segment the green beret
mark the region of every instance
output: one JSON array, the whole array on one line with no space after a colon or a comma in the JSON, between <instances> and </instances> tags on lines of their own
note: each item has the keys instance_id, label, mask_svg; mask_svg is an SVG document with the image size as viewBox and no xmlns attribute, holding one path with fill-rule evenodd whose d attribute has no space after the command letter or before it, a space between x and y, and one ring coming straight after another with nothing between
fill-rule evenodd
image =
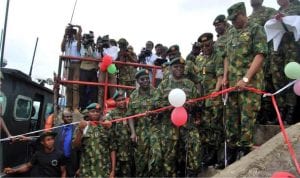
<instances>
[{"instance_id":1,"label":"green beret","mask_svg":"<svg viewBox=\"0 0 300 178\"><path fill-rule=\"evenodd\" d=\"M204 33L201 35L200 36L198 39L198 42L202 43L206 41L212 40L213 38L213 34L211 33Z\"/></svg>"},{"instance_id":2,"label":"green beret","mask_svg":"<svg viewBox=\"0 0 300 178\"><path fill-rule=\"evenodd\" d=\"M181 57L176 57L178 58L175 58L169 62L170 67L171 66L175 64L185 64L185 60Z\"/></svg>"},{"instance_id":3,"label":"green beret","mask_svg":"<svg viewBox=\"0 0 300 178\"><path fill-rule=\"evenodd\" d=\"M123 90L116 90L112 98L115 100L120 96L127 97L125 95L125 91Z\"/></svg>"},{"instance_id":4,"label":"green beret","mask_svg":"<svg viewBox=\"0 0 300 178\"><path fill-rule=\"evenodd\" d=\"M167 67L168 65L169 67L169 62L167 61L168 62L164 62L162 65L163 68Z\"/></svg>"},{"instance_id":5,"label":"green beret","mask_svg":"<svg viewBox=\"0 0 300 178\"><path fill-rule=\"evenodd\" d=\"M135 75L135 77L137 80L140 76L147 75L149 76L149 71L146 69L140 69L142 70L138 70Z\"/></svg>"},{"instance_id":6,"label":"green beret","mask_svg":"<svg viewBox=\"0 0 300 178\"><path fill-rule=\"evenodd\" d=\"M233 20L236 16L237 14L238 16L238 13L246 14L246 10L244 2L240 2L238 3L237 3L228 8L228 18L229 20Z\"/></svg>"},{"instance_id":7,"label":"green beret","mask_svg":"<svg viewBox=\"0 0 300 178\"><path fill-rule=\"evenodd\" d=\"M100 105L97 103L92 103L86 107L87 110L98 109L99 110L100 109Z\"/></svg>"},{"instance_id":8,"label":"green beret","mask_svg":"<svg viewBox=\"0 0 300 178\"><path fill-rule=\"evenodd\" d=\"M221 14L223 15L219 15L214 19L213 24L214 25L218 24L216 23L226 22L226 18L225 15Z\"/></svg>"}]
</instances>

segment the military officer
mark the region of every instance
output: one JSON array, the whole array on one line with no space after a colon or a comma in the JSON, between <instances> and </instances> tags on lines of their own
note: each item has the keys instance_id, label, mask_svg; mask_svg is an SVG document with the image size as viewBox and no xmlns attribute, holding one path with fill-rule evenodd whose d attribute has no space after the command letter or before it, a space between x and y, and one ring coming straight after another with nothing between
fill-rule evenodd
<instances>
[{"instance_id":1,"label":"military officer","mask_svg":"<svg viewBox=\"0 0 300 178\"><path fill-rule=\"evenodd\" d=\"M265 56L267 53L267 46L266 37L264 32L262 26L249 22L246 13L245 5L242 1L231 6L228 10L228 19L231 20L234 28L229 31L228 38L226 45L226 56L224 68L228 73L224 74L224 81L228 80L230 87L237 87L239 91L229 93L229 97L226 108L226 136L230 151L229 155L233 156L234 148L238 150L237 158L240 158L250 152L253 145L253 134L257 113L260 108L260 96L254 93L248 91L242 90L243 87L248 86L254 87L260 89L263 87L263 72L262 67Z\"/></svg>"}]
</instances>

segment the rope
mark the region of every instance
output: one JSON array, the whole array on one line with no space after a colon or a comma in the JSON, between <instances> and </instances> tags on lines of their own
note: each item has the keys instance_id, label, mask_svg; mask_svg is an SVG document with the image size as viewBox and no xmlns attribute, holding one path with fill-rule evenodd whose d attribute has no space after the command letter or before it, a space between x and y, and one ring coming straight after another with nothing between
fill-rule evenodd
<instances>
[{"instance_id":1,"label":"rope","mask_svg":"<svg viewBox=\"0 0 300 178\"><path fill-rule=\"evenodd\" d=\"M300 168L299 163L297 160L295 152L292 146L287 133L286 133L284 125L280 114L276 100L274 95L271 95L272 101L273 106L276 112L280 127L282 133L286 144L287 144L289 153L290 153L291 157L298 172L300 175ZM113 120L110 122L121 122L127 120L141 117L145 116L150 113L158 113L172 108L174 107L170 105L170 106L163 107L158 109L149 111L126 117ZM198 98L188 100L187 103L192 103L201 101L206 99L210 99L218 96L227 93L237 90L237 88L236 87L232 87L220 91L209 94L209 95ZM9 140L13 138L16 138L23 135L28 135L45 131L47 131L62 127L69 125L74 125L79 124L79 122L76 122L72 123L60 126L53 127L50 129L44 129L31 132L19 135L9 137L2 139L0 139L0 142ZM242 89L258 94L263 95L270 94L266 92L255 88L249 87L245 87ZM100 123L103 121L94 121L94 123ZM289 83L288 86L291 86L291 83ZM287 89L287 86L283 87ZM242 91L239 88L238 91Z\"/></svg>"}]
</instances>

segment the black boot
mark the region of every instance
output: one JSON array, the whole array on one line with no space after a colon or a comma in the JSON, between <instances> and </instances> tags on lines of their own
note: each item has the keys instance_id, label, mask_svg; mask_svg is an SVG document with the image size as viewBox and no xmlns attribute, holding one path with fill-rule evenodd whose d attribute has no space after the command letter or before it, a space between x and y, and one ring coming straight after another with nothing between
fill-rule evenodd
<instances>
[{"instance_id":1,"label":"black boot","mask_svg":"<svg viewBox=\"0 0 300 178\"><path fill-rule=\"evenodd\" d=\"M237 156L237 160L238 160L245 156L251 151L250 147L240 147L238 150Z\"/></svg>"},{"instance_id":2,"label":"black boot","mask_svg":"<svg viewBox=\"0 0 300 178\"><path fill-rule=\"evenodd\" d=\"M295 123L294 112L295 114L295 107L294 106L290 106L287 108L287 112L285 116L285 120L287 124L291 125Z\"/></svg>"}]
</instances>

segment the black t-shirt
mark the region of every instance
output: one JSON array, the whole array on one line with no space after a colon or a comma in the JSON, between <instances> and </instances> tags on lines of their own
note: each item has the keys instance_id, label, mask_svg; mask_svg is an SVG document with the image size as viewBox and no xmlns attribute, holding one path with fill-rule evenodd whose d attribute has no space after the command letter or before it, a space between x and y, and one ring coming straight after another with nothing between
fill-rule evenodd
<instances>
[{"instance_id":1,"label":"black t-shirt","mask_svg":"<svg viewBox=\"0 0 300 178\"><path fill-rule=\"evenodd\" d=\"M33 167L31 174L32 177L60 177L61 175L61 170L60 166L64 166L65 164L65 159L62 152L55 150L53 152L49 153L45 153L44 150L40 150L35 153L30 161Z\"/></svg>"}]
</instances>

